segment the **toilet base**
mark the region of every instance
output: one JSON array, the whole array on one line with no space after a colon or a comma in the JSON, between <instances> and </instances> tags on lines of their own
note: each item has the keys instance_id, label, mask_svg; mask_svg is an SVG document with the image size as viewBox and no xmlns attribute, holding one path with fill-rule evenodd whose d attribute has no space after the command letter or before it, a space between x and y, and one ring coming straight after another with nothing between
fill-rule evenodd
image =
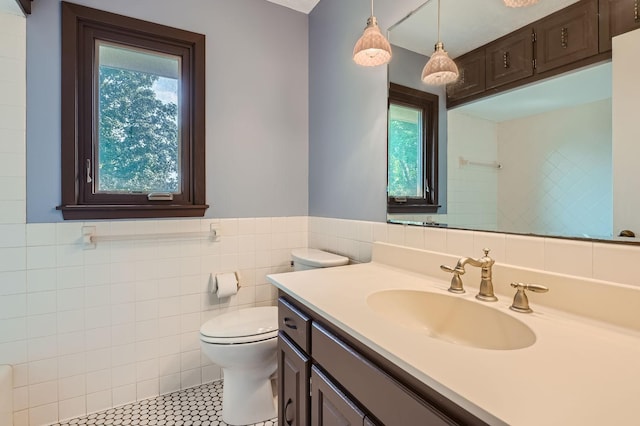
<instances>
[{"instance_id":1,"label":"toilet base","mask_svg":"<svg viewBox=\"0 0 640 426\"><path fill-rule=\"evenodd\" d=\"M275 418L277 414L270 377L264 377L257 379L251 379L252 372L246 370L229 368L227 369L223 368L223 386L222 415L223 421L229 425L246 425L256 423Z\"/></svg>"}]
</instances>

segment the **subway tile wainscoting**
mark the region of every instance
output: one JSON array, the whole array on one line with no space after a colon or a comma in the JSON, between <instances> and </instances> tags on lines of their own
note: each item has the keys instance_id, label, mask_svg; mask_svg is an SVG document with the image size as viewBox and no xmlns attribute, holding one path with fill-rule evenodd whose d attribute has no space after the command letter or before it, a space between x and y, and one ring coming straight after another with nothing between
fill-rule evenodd
<instances>
[{"instance_id":1,"label":"subway tile wainscoting","mask_svg":"<svg viewBox=\"0 0 640 426\"><path fill-rule=\"evenodd\" d=\"M307 246L307 217L276 217L262 218L174 220L2 225L2 248L15 251L15 260L3 262L0 267L0 363L14 365L14 417L16 426L47 424L187 388L220 379L220 369L200 353L199 326L213 316L242 307L273 305L276 293L265 277L269 273L290 271L290 250ZM149 234L209 231L211 223L219 230L219 241L191 239L181 240L142 240L98 242L95 249L83 249L82 226L95 226L97 235ZM220 300L209 292L211 274L238 270L241 287L237 295Z\"/></svg>"}]
</instances>

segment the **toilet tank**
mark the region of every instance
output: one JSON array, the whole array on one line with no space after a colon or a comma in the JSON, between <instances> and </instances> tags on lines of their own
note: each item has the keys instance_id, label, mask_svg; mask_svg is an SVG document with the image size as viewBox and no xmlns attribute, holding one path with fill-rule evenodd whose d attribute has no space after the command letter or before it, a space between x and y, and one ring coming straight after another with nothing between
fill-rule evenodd
<instances>
[{"instance_id":1,"label":"toilet tank","mask_svg":"<svg viewBox=\"0 0 640 426\"><path fill-rule=\"evenodd\" d=\"M303 249L294 249L291 253L293 261L294 271L340 266L348 264L350 258L315 249L305 248Z\"/></svg>"}]
</instances>

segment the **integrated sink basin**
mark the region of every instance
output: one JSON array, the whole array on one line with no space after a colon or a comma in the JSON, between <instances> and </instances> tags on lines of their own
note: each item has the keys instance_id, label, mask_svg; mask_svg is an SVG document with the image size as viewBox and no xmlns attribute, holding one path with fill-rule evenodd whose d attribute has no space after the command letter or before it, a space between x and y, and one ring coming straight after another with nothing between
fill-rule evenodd
<instances>
[{"instance_id":1,"label":"integrated sink basin","mask_svg":"<svg viewBox=\"0 0 640 426\"><path fill-rule=\"evenodd\" d=\"M536 336L529 327L517 319L491 306L464 299L460 297L422 291L408 290L385 290L368 295L367 304L375 313L400 326L414 329L419 332L450 343L484 349L501 350L512 350L526 348L535 342Z\"/></svg>"}]
</instances>

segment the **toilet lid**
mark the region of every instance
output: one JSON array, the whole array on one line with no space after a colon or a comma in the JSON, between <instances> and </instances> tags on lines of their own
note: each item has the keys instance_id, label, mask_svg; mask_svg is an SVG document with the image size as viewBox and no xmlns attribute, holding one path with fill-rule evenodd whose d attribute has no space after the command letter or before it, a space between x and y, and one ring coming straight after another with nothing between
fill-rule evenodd
<instances>
[{"instance_id":1,"label":"toilet lid","mask_svg":"<svg viewBox=\"0 0 640 426\"><path fill-rule=\"evenodd\" d=\"M202 340L212 343L245 343L263 340L277 336L278 328L278 314L277 307L258 307L243 309L226 313L212 319L203 324L200 329Z\"/></svg>"},{"instance_id":2,"label":"toilet lid","mask_svg":"<svg viewBox=\"0 0 640 426\"><path fill-rule=\"evenodd\" d=\"M332 267L346 265L349 261L348 257L338 255L315 249L304 248L302 249L295 249L291 251L291 253L293 260L302 264L318 268Z\"/></svg>"}]
</instances>

